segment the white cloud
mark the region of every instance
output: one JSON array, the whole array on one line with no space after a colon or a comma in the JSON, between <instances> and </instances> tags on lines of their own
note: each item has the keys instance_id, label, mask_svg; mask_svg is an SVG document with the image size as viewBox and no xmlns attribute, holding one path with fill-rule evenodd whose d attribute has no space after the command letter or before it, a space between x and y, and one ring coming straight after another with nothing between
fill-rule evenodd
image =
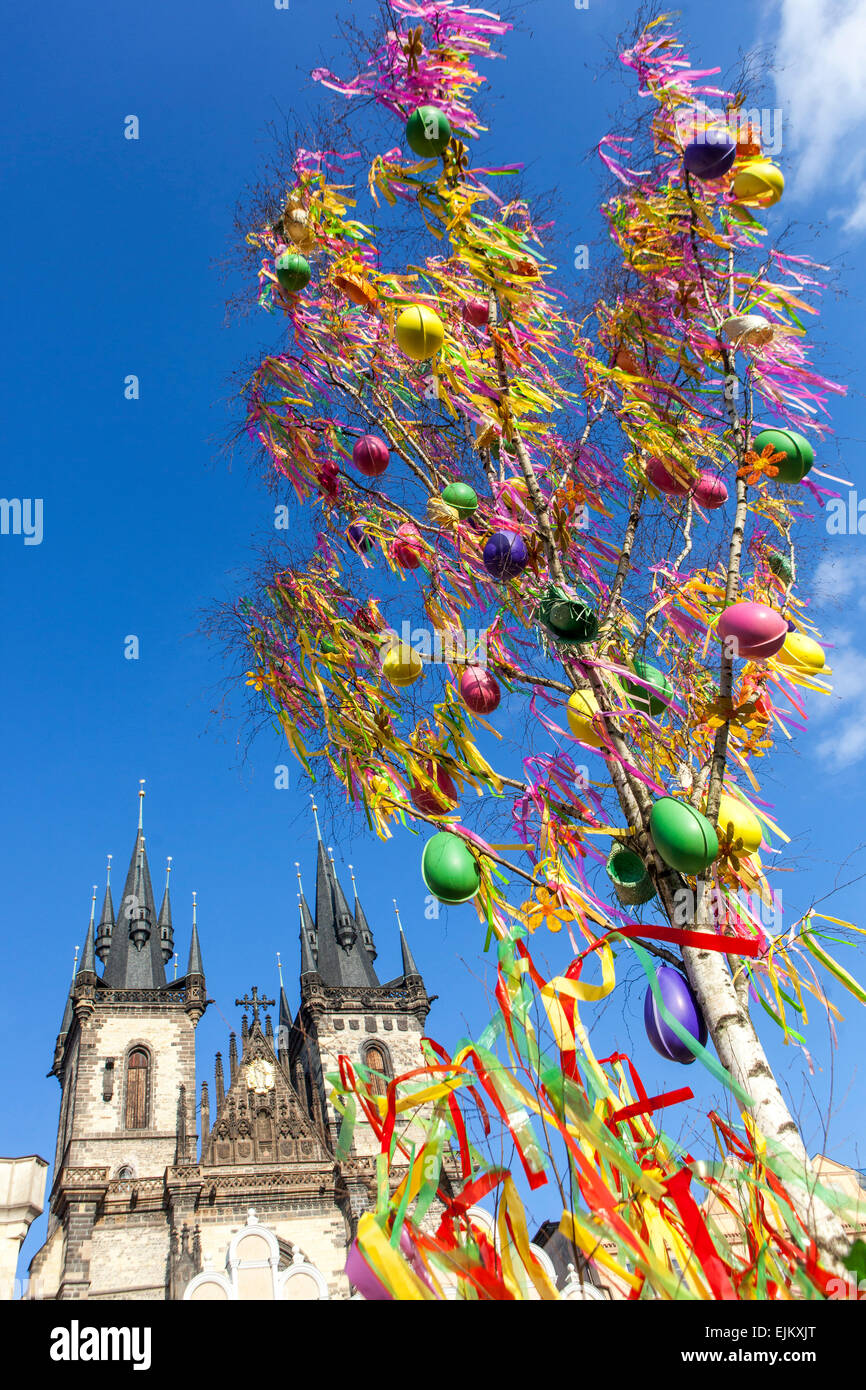
<instances>
[{"instance_id":1,"label":"white cloud","mask_svg":"<svg viewBox=\"0 0 866 1390\"><path fill-rule=\"evenodd\" d=\"M806 706L810 726L817 729L820 735L812 750L824 765L834 770L850 769L866 757L866 654L857 647L856 640L863 627L862 620L853 616L866 610L866 556L853 553L848 546L821 560L808 585L812 602L809 612L817 621L827 648L828 682L832 688L832 695L806 694Z\"/></svg>"},{"instance_id":2,"label":"white cloud","mask_svg":"<svg viewBox=\"0 0 866 1390\"><path fill-rule=\"evenodd\" d=\"M862 77L866 52L866 0L772 0L771 8L777 18L775 78L777 99L784 110L784 150L797 156L789 189L795 199L824 197L829 215L842 218L847 231L866 231L866 83Z\"/></svg>"}]
</instances>

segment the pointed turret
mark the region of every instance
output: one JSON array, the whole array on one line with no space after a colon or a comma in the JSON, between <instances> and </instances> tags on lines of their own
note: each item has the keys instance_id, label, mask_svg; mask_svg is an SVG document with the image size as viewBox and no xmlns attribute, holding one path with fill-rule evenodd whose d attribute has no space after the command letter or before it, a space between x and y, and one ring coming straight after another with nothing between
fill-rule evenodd
<instances>
[{"instance_id":1,"label":"pointed turret","mask_svg":"<svg viewBox=\"0 0 866 1390\"><path fill-rule=\"evenodd\" d=\"M171 868L172 856L168 856L167 861L164 895L158 918L158 924L164 965L169 962L174 952L174 944L169 883Z\"/></svg>"},{"instance_id":2,"label":"pointed turret","mask_svg":"<svg viewBox=\"0 0 866 1390\"><path fill-rule=\"evenodd\" d=\"M281 960L278 952L277 957L278 971L280 984L277 1047L278 1060L286 1067L288 1063L288 1048L289 1038L293 1023L291 1011L285 992L283 980Z\"/></svg>"},{"instance_id":3,"label":"pointed turret","mask_svg":"<svg viewBox=\"0 0 866 1390\"><path fill-rule=\"evenodd\" d=\"M83 978L97 980L95 953L95 927L94 923L95 911L95 891L94 889L93 906L80 964L76 978L76 983L82 982Z\"/></svg>"},{"instance_id":4,"label":"pointed turret","mask_svg":"<svg viewBox=\"0 0 866 1390\"><path fill-rule=\"evenodd\" d=\"M139 824L128 871L118 918L113 930L103 978L106 986L115 989L146 989L163 988L166 983L162 945L157 920L142 823L143 790L139 792L140 801Z\"/></svg>"},{"instance_id":5,"label":"pointed turret","mask_svg":"<svg viewBox=\"0 0 866 1390\"><path fill-rule=\"evenodd\" d=\"M421 974L414 960L403 930L396 899L394 905L398 924L401 947L403 970L403 975L406 979L413 977L421 978Z\"/></svg>"},{"instance_id":6,"label":"pointed turret","mask_svg":"<svg viewBox=\"0 0 866 1390\"><path fill-rule=\"evenodd\" d=\"M206 987L197 924L197 894L193 890L192 926L189 955L185 979L186 995L186 1009L196 1024L206 1008Z\"/></svg>"},{"instance_id":7,"label":"pointed turret","mask_svg":"<svg viewBox=\"0 0 866 1390\"><path fill-rule=\"evenodd\" d=\"M300 869L300 865L296 863L297 876L300 890L298 895L300 922L301 963L300 970L301 976L316 973L318 956L318 941L316 928L303 891Z\"/></svg>"},{"instance_id":8,"label":"pointed turret","mask_svg":"<svg viewBox=\"0 0 866 1390\"><path fill-rule=\"evenodd\" d=\"M354 916L357 933L372 960L376 960L377 954L372 933L368 923L358 895L353 867L350 863L349 868L354 894Z\"/></svg>"},{"instance_id":9,"label":"pointed turret","mask_svg":"<svg viewBox=\"0 0 866 1390\"><path fill-rule=\"evenodd\" d=\"M106 887L101 915L96 936L95 951L100 963L104 965L111 943L111 939L115 924L115 918L110 883L111 861L113 855L107 855Z\"/></svg>"},{"instance_id":10,"label":"pointed turret","mask_svg":"<svg viewBox=\"0 0 866 1390\"><path fill-rule=\"evenodd\" d=\"M79 952L77 944L74 951L74 958L70 986L68 991L60 1029L56 1042L53 1063L48 1076L55 1075L60 1079L61 1064L66 1040L74 1018L74 992Z\"/></svg>"}]
</instances>

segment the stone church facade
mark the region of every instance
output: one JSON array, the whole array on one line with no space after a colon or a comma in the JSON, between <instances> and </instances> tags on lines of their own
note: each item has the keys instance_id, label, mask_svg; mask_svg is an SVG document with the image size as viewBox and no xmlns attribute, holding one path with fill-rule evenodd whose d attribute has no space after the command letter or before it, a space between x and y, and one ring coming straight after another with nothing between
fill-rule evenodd
<instances>
[{"instance_id":1,"label":"stone church facade","mask_svg":"<svg viewBox=\"0 0 866 1390\"><path fill-rule=\"evenodd\" d=\"M196 1078L195 1028L209 1003L195 911L186 974L168 981L165 970L175 951L169 883L157 914L141 817L118 914L108 884L99 922L94 911L65 1008L51 1072L60 1082L61 1100L47 1238L30 1265L30 1297L61 1300L274 1298L343 1299L353 1296L342 1269L361 1213L375 1205L375 1138L360 1122L348 1158L335 1158L340 1118L328 1098L327 1073L336 1071L340 1053L374 1071L382 1094L389 1076L423 1064L420 1042L431 1003L401 927L403 974L383 984L376 975L374 938L356 892L351 908L319 835L314 913L300 892L300 1004L293 1015L281 980L276 1001L260 998L256 987L236 1003L244 1010L240 1035L230 1034L227 1062L217 1053L213 1084ZM276 1034L269 1009L277 1006Z\"/></svg>"}]
</instances>

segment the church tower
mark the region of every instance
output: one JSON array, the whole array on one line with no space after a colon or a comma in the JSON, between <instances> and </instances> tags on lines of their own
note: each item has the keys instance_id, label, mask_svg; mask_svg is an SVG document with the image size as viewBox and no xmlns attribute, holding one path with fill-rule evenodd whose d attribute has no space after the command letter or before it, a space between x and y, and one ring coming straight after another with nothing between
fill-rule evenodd
<instances>
[{"instance_id":1,"label":"church tower","mask_svg":"<svg viewBox=\"0 0 866 1390\"><path fill-rule=\"evenodd\" d=\"M423 1065L421 1043L431 1003L401 927L402 975L381 983L375 970L376 946L352 876L355 904L350 908L336 873L334 862L323 842L314 803L318 839L315 918L311 914L298 870L301 950L300 1007L288 1041L289 1064L300 1072L311 1107L320 1115L332 1143L336 1143L342 1119L327 1098L326 1074L338 1072L340 1054L374 1072L374 1087L383 1095L392 1076ZM357 1157L372 1157L377 1151L377 1141L368 1126L357 1127L353 1146Z\"/></svg>"},{"instance_id":2,"label":"church tower","mask_svg":"<svg viewBox=\"0 0 866 1390\"><path fill-rule=\"evenodd\" d=\"M133 1190L139 1215L147 1208L148 1181L161 1205L165 1169L195 1157L195 1029L207 1003L197 924L193 922L187 973L167 982L165 967L175 953L168 876L161 911L156 912L142 821L142 789L138 827L119 909L115 912L109 880L99 922L95 922L95 897L83 950L67 1001L50 1074L57 1076L62 1094L47 1242L33 1262L31 1277L44 1286L46 1298L81 1299L109 1293L121 1258L127 1283L132 1270L138 1297L165 1297L166 1261L160 1246L168 1242L171 1209L160 1213L165 1239L157 1242L147 1227L126 1222ZM123 1226L122 1257L116 1236Z\"/></svg>"}]
</instances>

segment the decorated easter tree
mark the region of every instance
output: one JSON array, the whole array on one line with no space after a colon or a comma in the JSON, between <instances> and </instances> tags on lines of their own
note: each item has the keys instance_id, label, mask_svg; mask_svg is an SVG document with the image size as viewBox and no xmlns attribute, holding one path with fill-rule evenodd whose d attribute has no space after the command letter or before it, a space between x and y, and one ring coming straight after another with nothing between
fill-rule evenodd
<instances>
[{"instance_id":1,"label":"decorated easter tree","mask_svg":"<svg viewBox=\"0 0 866 1390\"><path fill-rule=\"evenodd\" d=\"M345 1116L343 1152L360 1105L402 1182L359 1227L358 1244L380 1283L396 1297L438 1298L443 1278L478 1297L558 1296L529 1251L515 1182L467 1139L466 1112L509 1129L531 1188L557 1177L565 1232L588 1263L606 1267L636 1297L645 1284L663 1296L758 1297L797 1285L818 1296L848 1250L837 1194L819 1185L751 1017L756 1003L788 1041L801 1046L807 993L828 1008L816 966L865 996L828 949L817 913L780 925L771 868L785 839L762 792L757 766L802 708L804 690L825 690L822 655L797 592L795 535L824 493L809 472L828 429L828 383L810 365L805 327L819 284L812 262L774 249L762 216L782 196L783 178L740 113L744 94L720 91L691 66L667 21L655 20L622 55L647 109L640 137L605 136L598 147L613 187L602 207L616 264L605 295L578 317L570 309L527 201L513 192L513 168L476 163L482 67L510 26L489 13L442 1L393 0L365 68L347 79L319 69L315 80L348 100L353 142L341 151L296 150L276 215L247 233L259 266L258 303L277 318L281 340L246 383L247 429L276 488L290 542L278 548L260 592L237 605L252 687L315 784L329 783L383 840L395 835L417 855L431 903L474 904L484 944L498 954L497 1014L484 1036L450 1055L431 1042L424 1076L394 1080L389 1111L361 1067L331 1079ZM638 959L647 975L646 1024L650 1042L675 1067L699 1059L742 1119L736 1128L711 1113L720 1163L695 1160L654 1125L653 1114L692 1095L685 1087L649 1099L625 1056L595 1059L579 1011L616 988L616 965ZM496 1250L466 1212L472 1202L496 1188L503 1213ZM416 1109L423 1089L428 1138L419 1150L395 1136L395 1117ZM398 267L381 252L389 229L417 225L417 255ZM532 960L529 941L540 928L565 958L552 979ZM690 1180L721 1203L736 1231L725 1237L687 1191ZM446 1143L459 1151L460 1185L438 1183ZM390 134L368 146L371 103ZM444 1214L435 1235L421 1225L435 1198ZM414 1259L396 1253L405 1226Z\"/></svg>"}]
</instances>

